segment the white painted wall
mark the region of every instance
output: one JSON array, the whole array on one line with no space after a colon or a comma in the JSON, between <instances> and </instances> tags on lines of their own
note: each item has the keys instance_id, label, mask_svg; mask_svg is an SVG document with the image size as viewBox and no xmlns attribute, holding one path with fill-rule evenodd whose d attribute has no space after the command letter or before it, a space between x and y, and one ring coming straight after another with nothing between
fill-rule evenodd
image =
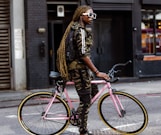
<instances>
[{"instance_id":1,"label":"white painted wall","mask_svg":"<svg viewBox=\"0 0 161 135\"><path fill-rule=\"evenodd\" d=\"M11 0L11 41L12 59L12 89L17 90L25 90L26 88L26 56L25 51L26 53L25 46L25 34L24 17L24 0Z\"/></svg>"}]
</instances>

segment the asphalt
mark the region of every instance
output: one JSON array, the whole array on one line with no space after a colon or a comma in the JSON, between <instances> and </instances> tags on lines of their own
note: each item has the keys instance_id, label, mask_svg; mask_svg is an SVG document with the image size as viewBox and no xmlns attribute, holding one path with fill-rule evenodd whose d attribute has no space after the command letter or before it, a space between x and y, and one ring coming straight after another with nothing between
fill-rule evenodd
<instances>
[{"instance_id":1,"label":"asphalt","mask_svg":"<svg viewBox=\"0 0 161 135\"><path fill-rule=\"evenodd\" d=\"M161 78L155 78L137 79L131 79L127 78L125 79L123 78L119 80L121 81L116 82L111 84L112 86L112 88L129 93L133 95L144 94L156 94L161 93ZM0 108L11 107L13 107L18 106L22 99L28 95L34 92L43 91L47 91L51 92L53 88L46 88L48 89L43 89L25 90L17 90L19 91L8 90L0 91ZM68 86L67 89L69 94L72 99L78 99L77 93L76 92L73 86ZM99 87L100 89L102 86L102 84L100 84Z\"/></svg>"}]
</instances>

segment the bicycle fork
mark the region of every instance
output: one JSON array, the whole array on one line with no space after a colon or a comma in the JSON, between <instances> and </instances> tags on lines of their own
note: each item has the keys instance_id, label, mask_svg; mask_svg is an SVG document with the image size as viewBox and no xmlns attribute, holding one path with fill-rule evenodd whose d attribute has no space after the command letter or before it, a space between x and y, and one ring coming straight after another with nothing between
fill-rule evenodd
<instances>
[{"instance_id":1,"label":"bicycle fork","mask_svg":"<svg viewBox=\"0 0 161 135\"><path fill-rule=\"evenodd\" d=\"M122 104L121 103L120 99L119 99L118 95L117 95L112 92L115 92L115 90L111 89L109 93L110 93L110 97L111 97L117 112L119 113L117 114L121 117L124 117L125 112L126 113L124 108Z\"/></svg>"}]
</instances>

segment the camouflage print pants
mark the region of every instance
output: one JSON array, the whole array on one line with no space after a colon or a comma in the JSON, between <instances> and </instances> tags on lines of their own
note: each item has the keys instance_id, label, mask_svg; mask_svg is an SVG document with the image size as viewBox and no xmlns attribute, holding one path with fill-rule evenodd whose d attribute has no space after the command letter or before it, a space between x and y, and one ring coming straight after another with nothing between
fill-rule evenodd
<instances>
[{"instance_id":1,"label":"camouflage print pants","mask_svg":"<svg viewBox=\"0 0 161 135\"><path fill-rule=\"evenodd\" d=\"M79 116L80 127L79 128L79 132L83 134L86 133L87 129L87 122L89 110L91 98L92 97L98 92L98 88L96 84L91 84L91 79L93 79L93 78L90 73L87 69L75 69L77 70L72 70L70 73L71 78L74 82L75 83L75 87L79 96L80 100L80 102L79 106L77 110L77 112Z\"/></svg>"}]
</instances>

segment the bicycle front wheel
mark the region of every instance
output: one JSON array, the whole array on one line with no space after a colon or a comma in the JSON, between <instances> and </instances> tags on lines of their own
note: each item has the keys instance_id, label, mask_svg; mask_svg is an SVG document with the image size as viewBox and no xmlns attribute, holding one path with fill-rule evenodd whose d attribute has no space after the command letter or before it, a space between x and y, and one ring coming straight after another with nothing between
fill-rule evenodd
<instances>
[{"instance_id":1,"label":"bicycle front wheel","mask_svg":"<svg viewBox=\"0 0 161 135\"><path fill-rule=\"evenodd\" d=\"M137 99L133 96L129 94L124 92L117 91L112 93L117 96L119 99L124 109L121 109L121 107L119 107L120 111L122 114L122 116L118 115L118 113L114 104L109 94L109 93L104 94L100 99L98 103L98 109L100 117L104 122L105 124L114 130L122 134L138 134L143 131L146 127L148 123L148 115L146 110L142 103Z\"/></svg>"},{"instance_id":2,"label":"bicycle front wheel","mask_svg":"<svg viewBox=\"0 0 161 135\"><path fill-rule=\"evenodd\" d=\"M23 99L18 108L18 118L19 122L24 129L29 133L33 135L60 135L67 127L69 123L70 112L69 107L65 101L58 96L56 96L56 98L49 109L49 110L46 116L44 117L43 117L46 112L47 107L49 104L49 103L53 97L53 94L49 92L38 92L30 95Z\"/></svg>"}]
</instances>

